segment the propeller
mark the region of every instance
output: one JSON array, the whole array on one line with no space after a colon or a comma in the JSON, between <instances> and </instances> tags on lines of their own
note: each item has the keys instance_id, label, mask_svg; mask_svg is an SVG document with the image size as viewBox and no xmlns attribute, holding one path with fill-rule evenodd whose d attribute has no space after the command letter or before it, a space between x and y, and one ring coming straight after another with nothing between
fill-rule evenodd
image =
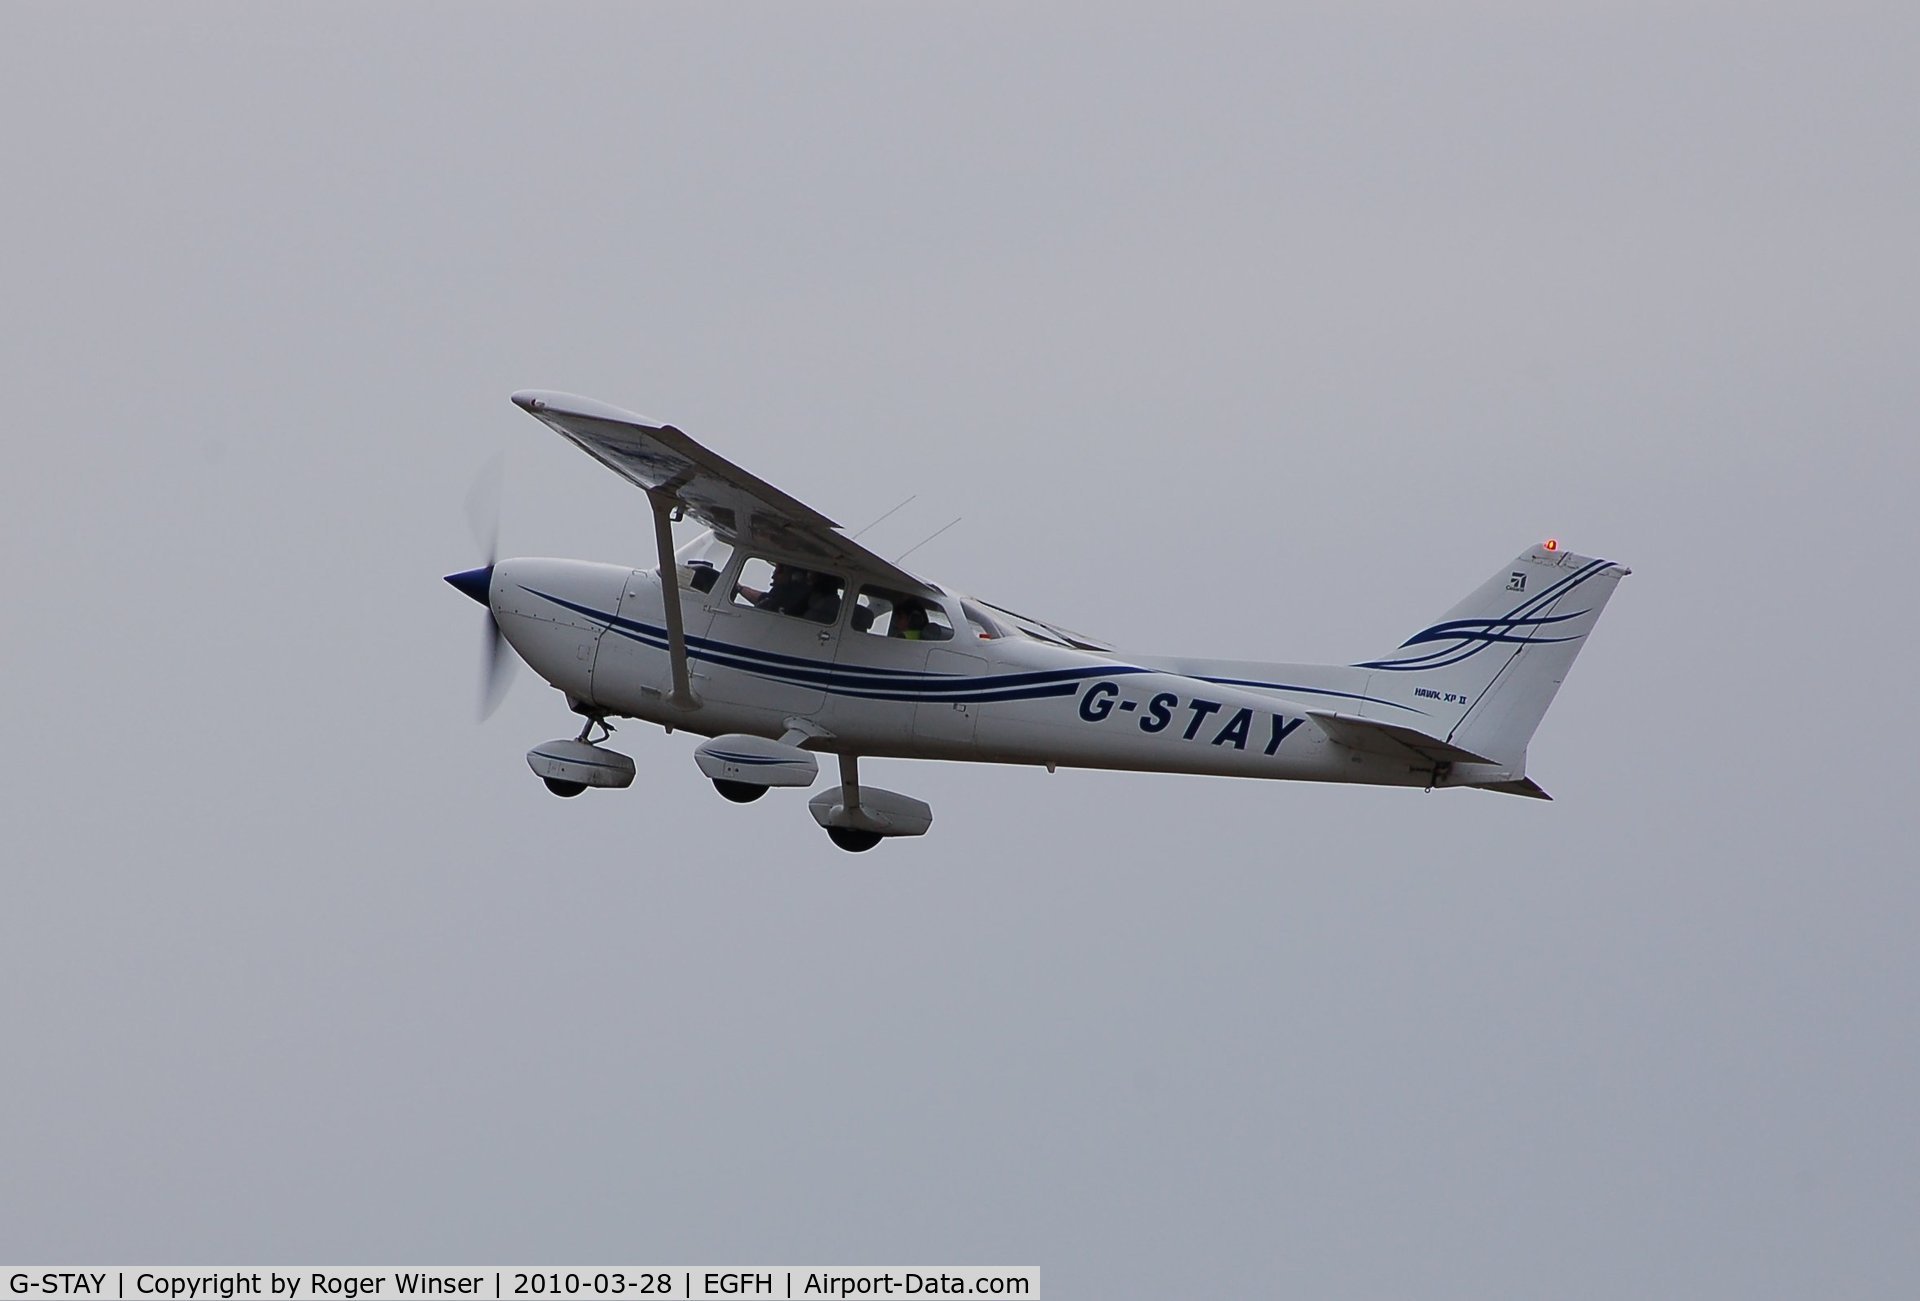
<instances>
[{"instance_id":1,"label":"propeller","mask_svg":"<svg viewBox=\"0 0 1920 1301\"><path fill-rule=\"evenodd\" d=\"M467 514L476 541L484 550L487 558L485 566L445 576L445 581L487 609L487 619L484 636L481 685L477 716L483 721L497 709L510 688L518 659L493 613L490 602L490 589L498 552L500 507L504 457L498 454L481 471L467 497Z\"/></svg>"}]
</instances>

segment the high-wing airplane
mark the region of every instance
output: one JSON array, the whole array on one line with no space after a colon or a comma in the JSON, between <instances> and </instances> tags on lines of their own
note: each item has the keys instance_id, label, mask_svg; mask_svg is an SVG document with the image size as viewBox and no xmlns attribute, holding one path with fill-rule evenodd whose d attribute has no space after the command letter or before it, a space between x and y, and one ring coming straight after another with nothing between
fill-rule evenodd
<instances>
[{"instance_id":1,"label":"high-wing airplane","mask_svg":"<svg viewBox=\"0 0 1920 1301\"><path fill-rule=\"evenodd\" d=\"M568 393L520 391L512 401L647 493L660 565L652 571L577 560L529 558L496 561L445 580L490 610L495 664L511 649L587 719L578 736L535 745L527 763L557 796L632 784L633 760L604 746L612 718L635 718L705 736L694 761L725 798L746 803L774 787L813 786L821 753L837 756L839 782L810 799L811 815L840 848L861 852L889 837L924 835L933 820L927 803L859 782L860 757L899 757L1422 787L1467 787L1548 799L1526 772L1527 744L1626 568L1543 544L1524 551L1446 613L1392 650L1351 664L1315 665L1138 655L955 591L899 567L845 536L834 522L667 425ZM671 524L684 516L709 530L675 553Z\"/></svg>"}]
</instances>

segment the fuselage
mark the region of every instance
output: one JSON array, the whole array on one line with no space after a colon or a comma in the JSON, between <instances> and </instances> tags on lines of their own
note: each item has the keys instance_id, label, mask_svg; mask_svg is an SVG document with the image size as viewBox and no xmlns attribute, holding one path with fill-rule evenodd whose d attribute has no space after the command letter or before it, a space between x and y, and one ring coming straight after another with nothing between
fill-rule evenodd
<instances>
[{"instance_id":1,"label":"fuselage","mask_svg":"<svg viewBox=\"0 0 1920 1301\"><path fill-rule=\"evenodd\" d=\"M941 640L875 635L857 628L851 601L827 622L810 621L728 600L725 587L679 590L695 707L674 703L661 578L652 571L574 560L516 559L494 565L487 601L513 649L542 677L590 711L632 717L709 736L740 732L774 738L799 730L810 734L809 749L863 755L1413 786L1431 784L1434 769L1333 743L1299 702L1273 692L1209 681L1103 653L1018 635L986 635L969 624L957 595L939 601L950 628Z\"/></svg>"}]
</instances>

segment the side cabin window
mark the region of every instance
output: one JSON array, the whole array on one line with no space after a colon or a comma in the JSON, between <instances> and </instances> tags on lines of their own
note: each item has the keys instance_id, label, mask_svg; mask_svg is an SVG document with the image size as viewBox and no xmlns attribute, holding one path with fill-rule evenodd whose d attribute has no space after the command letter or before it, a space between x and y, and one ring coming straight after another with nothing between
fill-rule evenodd
<instances>
[{"instance_id":1,"label":"side cabin window","mask_svg":"<svg viewBox=\"0 0 1920 1301\"><path fill-rule=\"evenodd\" d=\"M743 563L732 597L734 603L823 624L832 624L838 619L845 587L844 580L837 576L787 563L751 557Z\"/></svg>"},{"instance_id":2,"label":"side cabin window","mask_svg":"<svg viewBox=\"0 0 1920 1301\"><path fill-rule=\"evenodd\" d=\"M872 635L908 640L944 641L954 638L953 625L939 605L920 597L875 587L863 587L860 592L852 616L852 629Z\"/></svg>"}]
</instances>

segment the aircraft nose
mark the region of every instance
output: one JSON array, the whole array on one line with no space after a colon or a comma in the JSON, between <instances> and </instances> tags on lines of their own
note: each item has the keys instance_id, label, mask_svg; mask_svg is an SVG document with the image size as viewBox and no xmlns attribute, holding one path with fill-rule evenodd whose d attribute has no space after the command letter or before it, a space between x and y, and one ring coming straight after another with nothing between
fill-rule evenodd
<instances>
[{"instance_id":1,"label":"aircraft nose","mask_svg":"<svg viewBox=\"0 0 1920 1301\"><path fill-rule=\"evenodd\" d=\"M494 566L487 566L445 576L445 581L470 598L483 605L489 605L489 596Z\"/></svg>"}]
</instances>

